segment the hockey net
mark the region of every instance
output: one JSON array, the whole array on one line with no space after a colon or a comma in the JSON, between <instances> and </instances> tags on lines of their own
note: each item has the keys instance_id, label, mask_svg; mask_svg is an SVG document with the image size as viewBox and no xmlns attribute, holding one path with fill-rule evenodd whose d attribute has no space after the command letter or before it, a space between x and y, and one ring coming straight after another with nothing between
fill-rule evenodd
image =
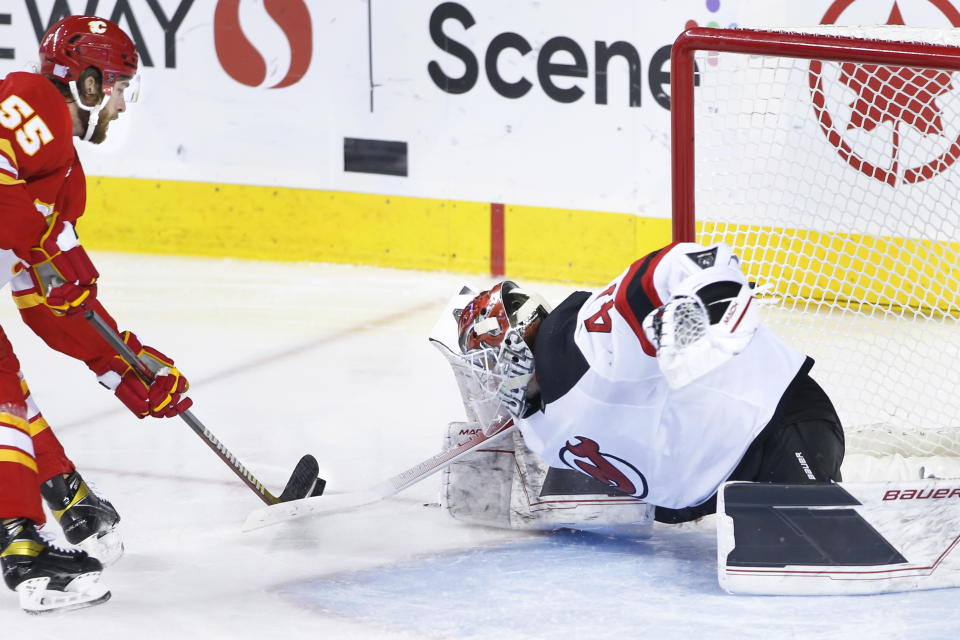
<instances>
[{"instance_id":1,"label":"hockey net","mask_svg":"<svg viewBox=\"0 0 960 640\"><path fill-rule=\"evenodd\" d=\"M816 359L813 375L832 397L846 429L848 453L875 456L960 456L960 161L960 46L960 32L884 26L815 28L805 33L693 28L679 38L673 52L674 230L675 240L726 241L741 255L749 278L766 287L764 317L769 325L795 347Z\"/></svg>"}]
</instances>

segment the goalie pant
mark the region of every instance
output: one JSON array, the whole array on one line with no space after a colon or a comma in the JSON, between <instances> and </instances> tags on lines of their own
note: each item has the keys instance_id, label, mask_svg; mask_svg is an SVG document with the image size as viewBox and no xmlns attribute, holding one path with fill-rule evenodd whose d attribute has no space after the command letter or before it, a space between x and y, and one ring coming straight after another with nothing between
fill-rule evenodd
<instances>
[{"instance_id":1,"label":"goalie pant","mask_svg":"<svg viewBox=\"0 0 960 640\"><path fill-rule=\"evenodd\" d=\"M771 420L751 444L728 480L792 484L840 482L842 478L840 469L845 450L844 434L833 406L825 392L808 374L813 362L810 358L788 387ZM655 517L656 521L670 524L685 522L716 512L717 493L698 506L676 509L657 507Z\"/></svg>"}]
</instances>

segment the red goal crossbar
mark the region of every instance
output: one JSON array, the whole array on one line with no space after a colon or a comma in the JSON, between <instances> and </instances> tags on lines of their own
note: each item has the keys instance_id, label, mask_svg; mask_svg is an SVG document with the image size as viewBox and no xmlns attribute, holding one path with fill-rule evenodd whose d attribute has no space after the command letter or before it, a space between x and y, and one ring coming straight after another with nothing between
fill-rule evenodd
<instances>
[{"instance_id":1,"label":"red goal crossbar","mask_svg":"<svg viewBox=\"0 0 960 640\"><path fill-rule=\"evenodd\" d=\"M692 28L682 33L672 47L671 74L672 200L673 241L693 241L695 237L695 146L694 92L698 72L693 55L698 51L711 51L831 61L916 67L953 71L960 70L960 48L945 45L877 40L828 35L820 35L741 29Z\"/></svg>"}]
</instances>

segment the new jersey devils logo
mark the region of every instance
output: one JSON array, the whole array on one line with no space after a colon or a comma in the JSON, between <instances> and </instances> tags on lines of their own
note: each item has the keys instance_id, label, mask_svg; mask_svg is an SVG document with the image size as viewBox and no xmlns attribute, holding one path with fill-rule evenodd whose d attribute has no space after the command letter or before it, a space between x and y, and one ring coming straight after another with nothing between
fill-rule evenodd
<instances>
[{"instance_id":1,"label":"new jersey devils logo","mask_svg":"<svg viewBox=\"0 0 960 640\"><path fill-rule=\"evenodd\" d=\"M599 445L594 440L577 435L578 444L572 444L568 441L559 453L560 459L570 468L587 474L605 485L640 499L646 498L648 487L645 477L630 463L618 457L600 451Z\"/></svg>"},{"instance_id":2,"label":"new jersey devils logo","mask_svg":"<svg viewBox=\"0 0 960 640\"><path fill-rule=\"evenodd\" d=\"M960 128L953 118L943 118L943 104L949 104L960 109L960 95L955 91L960 87L950 72L935 70L865 64L844 63L839 65L839 76L826 77L822 61L813 60L809 66L809 83L813 105L823 134L850 166L866 175L892 186L922 182L943 172L952 165L960 154ZM948 0L913 0L922 4L933 4L954 27L960 26L960 14ZM835 0L821 20L821 24L834 24L856 0ZM845 105L829 98L830 88L838 83L846 86L845 96L855 96ZM900 3L894 0L886 24L905 25Z\"/></svg>"},{"instance_id":3,"label":"new jersey devils logo","mask_svg":"<svg viewBox=\"0 0 960 640\"><path fill-rule=\"evenodd\" d=\"M240 24L240 0L218 0L214 17L214 42L217 55L222 67L231 78L244 85L260 87L268 77L267 64L263 56L244 34ZM313 52L312 41L312 24L305 0L263 0L263 8L281 29L290 46L290 63L283 77L269 88L277 89L295 84L304 76L310 64Z\"/></svg>"}]
</instances>

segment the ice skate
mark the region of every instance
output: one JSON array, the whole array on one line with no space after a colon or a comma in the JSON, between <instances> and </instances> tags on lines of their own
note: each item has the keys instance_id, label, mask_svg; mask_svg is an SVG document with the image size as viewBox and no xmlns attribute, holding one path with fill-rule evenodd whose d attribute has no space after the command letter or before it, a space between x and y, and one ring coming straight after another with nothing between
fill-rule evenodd
<instances>
[{"instance_id":1,"label":"ice skate","mask_svg":"<svg viewBox=\"0 0 960 640\"><path fill-rule=\"evenodd\" d=\"M78 473L74 472L56 476L41 485L41 492L56 519L60 524L69 543L78 546L106 566L115 563L123 553L123 543L117 528L120 516L109 501L96 495Z\"/></svg>"},{"instance_id":2,"label":"ice skate","mask_svg":"<svg viewBox=\"0 0 960 640\"><path fill-rule=\"evenodd\" d=\"M21 607L28 613L37 614L55 611L64 611L96 605L107 601L111 595L107 587L99 581L102 566L100 562L83 551L60 549L44 541L33 522L24 518L12 518L0 521L0 565L6 585L18 593Z\"/></svg>"}]
</instances>

